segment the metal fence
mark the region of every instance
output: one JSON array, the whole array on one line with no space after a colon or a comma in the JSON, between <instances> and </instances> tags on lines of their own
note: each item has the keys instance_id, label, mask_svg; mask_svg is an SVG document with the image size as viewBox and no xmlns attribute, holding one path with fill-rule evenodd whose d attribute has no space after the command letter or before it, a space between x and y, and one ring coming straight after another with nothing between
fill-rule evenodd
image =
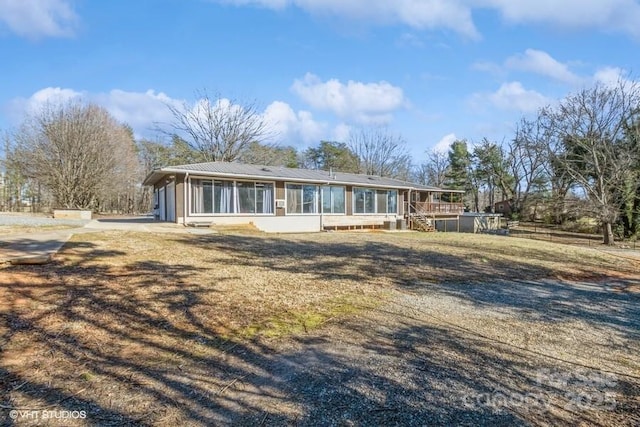
<instances>
[{"instance_id":1,"label":"metal fence","mask_svg":"<svg viewBox=\"0 0 640 427\"><path fill-rule=\"evenodd\" d=\"M571 232L563 230L560 227L534 224L526 224L520 223L515 226L508 227L510 236L514 237L534 239L565 244L594 247L598 246L602 247L603 239L602 235ZM616 240L615 246L620 249L627 249L636 250L640 249L640 243L635 240Z\"/></svg>"}]
</instances>

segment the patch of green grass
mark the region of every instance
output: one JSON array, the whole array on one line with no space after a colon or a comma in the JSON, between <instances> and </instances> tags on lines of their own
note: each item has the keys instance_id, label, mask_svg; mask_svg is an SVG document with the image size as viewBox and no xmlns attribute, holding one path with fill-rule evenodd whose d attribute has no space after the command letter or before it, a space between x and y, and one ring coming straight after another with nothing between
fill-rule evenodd
<instances>
[{"instance_id":1,"label":"patch of green grass","mask_svg":"<svg viewBox=\"0 0 640 427\"><path fill-rule=\"evenodd\" d=\"M86 381L88 382L93 380L94 379L94 375L89 372L83 372L79 377L81 380Z\"/></svg>"},{"instance_id":2,"label":"patch of green grass","mask_svg":"<svg viewBox=\"0 0 640 427\"><path fill-rule=\"evenodd\" d=\"M237 332L237 336L245 339L260 336L268 338L280 338L309 332L320 327L327 322L334 319L340 319L367 310L375 308L381 304L387 296L375 298L350 295L327 301L324 305L289 311L275 315L260 323L251 325Z\"/></svg>"}]
</instances>

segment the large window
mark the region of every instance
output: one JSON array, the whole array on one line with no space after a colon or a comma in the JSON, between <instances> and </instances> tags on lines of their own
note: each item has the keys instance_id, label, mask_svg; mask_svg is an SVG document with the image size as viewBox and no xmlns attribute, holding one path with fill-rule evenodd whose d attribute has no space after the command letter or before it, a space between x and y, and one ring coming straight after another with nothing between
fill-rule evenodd
<instances>
[{"instance_id":1,"label":"large window","mask_svg":"<svg viewBox=\"0 0 640 427\"><path fill-rule=\"evenodd\" d=\"M213 180L191 179L191 212L197 214L213 212Z\"/></svg>"},{"instance_id":2,"label":"large window","mask_svg":"<svg viewBox=\"0 0 640 427\"><path fill-rule=\"evenodd\" d=\"M255 183L251 182L237 182L236 186L237 186L238 201L237 212L240 213L250 213L252 214L256 212L255 199Z\"/></svg>"},{"instance_id":3,"label":"large window","mask_svg":"<svg viewBox=\"0 0 640 427\"><path fill-rule=\"evenodd\" d=\"M318 203L317 199L318 195L318 186L314 185L290 184L286 184L287 214L313 214L317 213L317 207Z\"/></svg>"},{"instance_id":4,"label":"large window","mask_svg":"<svg viewBox=\"0 0 640 427\"><path fill-rule=\"evenodd\" d=\"M325 214L343 214L346 212L345 205L345 188L341 186L322 186L322 212Z\"/></svg>"},{"instance_id":5,"label":"large window","mask_svg":"<svg viewBox=\"0 0 640 427\"><path fill-rule=\"evenodd\" d=\"M256 213L263 214L272 214L273 212L274 188L273 184L269 183L255 183L256 205Z\"/></svg>"},{"instance_id":6,"label":"large window","mask_svg":"<svg viewBox=\"0 0 640 427\"><path fill-rule=\"evenodd\" d=\"M387 212L393 214L397 214L398 212L398 192L395 190L390 190L388 191L387 192L387 198L388 202L387 207Z\"/></svg>"},{"instance_id":7,"label":"large window","mask_svg":"<svg viewBox=\"0 0 640 427\"><path fill-rule=\"evenodd\" d=\"M269 214L273 214L273 206L274 188L272 183L241 182L201 179L191 179L191 214L198 214Z\"/></svg>"},{"instance_id":8,"label":"large window","mask_svg":"<svg viewBox=\"0 0 640 427\"><path fill-rule=\"evenodd\" d=\"M397 214L397 199L398 195L396 190L377 190L365 188L356 188L353 189L354 213L359 214Z\"/></svg>"},{"instance_id":9,"label":"large window","mask_svg":"<svg viewBox=\"0 0 640 427\"><path fill-rule=\"evenodd\" d=\"M354 213L367 214L376 214L375 205L376 191L371 189L361 188L353 188L354 208Z\"/></svg>"},{"instance_id":10,"label":"large window","mask_svg":"<svg viewBox=\"0 0 640 427\"><path fill-rule=\"evenodd\" d=\"M234 193L233 182L229 181L214 181L214 213L233 213L234 203ZM212 211L208 211L208 213Z\"/></svg>"}]
</instances>

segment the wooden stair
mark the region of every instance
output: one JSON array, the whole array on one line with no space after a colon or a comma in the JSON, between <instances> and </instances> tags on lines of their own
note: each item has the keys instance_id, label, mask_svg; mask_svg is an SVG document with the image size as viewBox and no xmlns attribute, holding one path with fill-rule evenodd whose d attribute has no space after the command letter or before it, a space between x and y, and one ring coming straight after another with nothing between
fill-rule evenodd
<instances>
[{"instance_id":1,"label":"wooden stair","mask_svg":"<svg viewBox=\"0 0 640 427\"><path fill-rule=\"evenodd\" d=\"M424 214L415 213L411 215L411 221L412 229L415 230L425 232L434 232L436 231L431 218Z\"/></svg>"}]
</instances>

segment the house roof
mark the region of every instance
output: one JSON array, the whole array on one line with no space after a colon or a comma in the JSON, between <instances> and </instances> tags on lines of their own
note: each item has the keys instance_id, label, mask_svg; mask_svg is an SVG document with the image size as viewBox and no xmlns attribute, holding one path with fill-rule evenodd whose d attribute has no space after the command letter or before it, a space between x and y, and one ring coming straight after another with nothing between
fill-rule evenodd
<instances>
[{"instance_id":1,"label":"house roof","mask_svg":"<svg viewBox=\"0 0 640 427\"><path fill-rule=\"evenodd\" d=\"M459 190L449 190L417 184L406 181L390 178L371 175L336 172L331 172L320 170L301 169L276 166L256 165L228 162L210 162L165 167L152 171L145 179L142 185L153 185L168 174L187 173L194 175L230 178L289 181L323 184L327 183L364 186L369 187L388 188L409 189L427 191L440 191L463 192Z\"/></svg>"}]
</instances>

